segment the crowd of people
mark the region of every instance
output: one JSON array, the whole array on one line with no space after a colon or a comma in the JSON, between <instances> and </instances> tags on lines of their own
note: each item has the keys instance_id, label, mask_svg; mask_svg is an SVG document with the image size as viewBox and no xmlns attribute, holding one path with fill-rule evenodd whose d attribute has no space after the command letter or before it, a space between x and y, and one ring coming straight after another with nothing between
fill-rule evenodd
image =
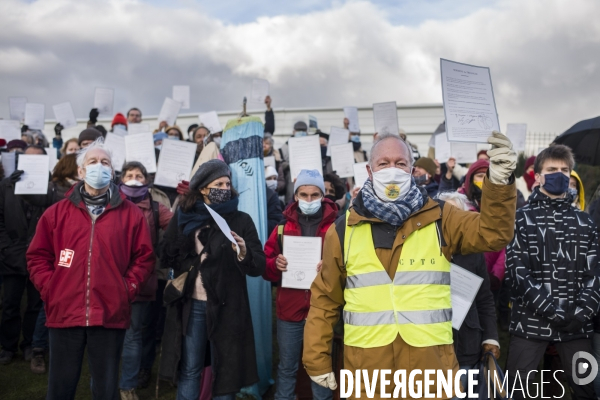
<instances>
[{"instance_id":1,"label":"crowd of people","mask_svg":"<svg viewBox=\"0 0 600 400\"><path fill-rule=\"evenodd\" d=\"M191 180L182 180L176 188L159 186L143 164L132 160L117 168L102 141L108 130L97 122L98 110L92 109L87 128L75 139L63 140L59 123L50 142L43 133L22 126L22 139L1 143L1 151L35 155L57 150L58 158L45 195L15 195L15 186L24 173L17 169L7 177L0 169L0 275L2 291L0 330L0 368L8 368L20 351L34 374L48 374L48 399L74 399L87 350L93 399L137 399L136 389L149 386L157 363L159 378L177 385L177 399L234 398L238 391L259 381L246 277L261 277L276 287L276 337L279 354L274 399L294 399L301 386L316 399L336 399L338 370L474 370L483 355L508 353L506 367L513 398L527 398L526 390L514 390L518 372L523 380L548 355L554 369L563 369L571 394L578 399L600 399L600 377L585 386L574 383L573 355L586 351L600 360L600 269L597 258L600 211L596 201L586 208L584 184L575 170L574 156L568 147L553 144L527 160L521 177L514 176L518 158L508 137L495 131L489 138L490 150L481 150L470 166L435 158L435 148L425 158L404 134L375 134L370 152L363 150L361 132L349 132L356 162L367 162L368 179L365 183L338 177L327 154L328 133L311 133L304 121L295 123L291 137L320 136L322 172L305 168L293 179L288 146L275 147L275 120L270 97L265 98L263 157L274 157L275 164L264 168L268 237L263 246L252 218L238 209L239 200L230 169L221 154L221 134L196 123L184 130L161 121L153 135L157 160L164 140L187 140L197 145ZM285 235L320 238L323 250L310 291L281 286L288 263L283 251ZM451 263L481 277L482 283L460 329L452 329ZM125 114L116 114L108 132L142 122L142 111L133 107ZM210 214L209 208L224 218L236 243L231 243ZM499 331L510 332L510 342L501 349Z\"/></svg>"}]
</instances>

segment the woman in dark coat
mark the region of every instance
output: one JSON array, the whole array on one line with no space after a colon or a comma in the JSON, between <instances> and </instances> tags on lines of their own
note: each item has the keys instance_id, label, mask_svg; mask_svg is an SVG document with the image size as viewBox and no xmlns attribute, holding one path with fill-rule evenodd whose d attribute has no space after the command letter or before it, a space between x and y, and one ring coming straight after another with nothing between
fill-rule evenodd
<instances>
[{"instance_id":1,"label":"woman in dark coat","mask_svg":"<svg viewBox=\"0 0 600 400\"><path fill-rule=\"evenodd\" d=\"M161 268L173 268L176 276L188 271L184 297L168 307L160 370L160 376L178 381L178 399L198 399L200 388L200 376L205 360L206 340L210 341L213 377L212 397L233 399L239 390L258 381L253 331L245 276L261 276L265 269L265 256L254 223L249 215L237 210L238 200L237 194L231 186L229 167L221 160L210 160L201 166L190 181L190 190L181 200L179 209L171 221L165 234L161 257ZM239 248L239 256L233 244L225 236L208 212L206 205L225 219Z\"/></svg>"}]
</instances>

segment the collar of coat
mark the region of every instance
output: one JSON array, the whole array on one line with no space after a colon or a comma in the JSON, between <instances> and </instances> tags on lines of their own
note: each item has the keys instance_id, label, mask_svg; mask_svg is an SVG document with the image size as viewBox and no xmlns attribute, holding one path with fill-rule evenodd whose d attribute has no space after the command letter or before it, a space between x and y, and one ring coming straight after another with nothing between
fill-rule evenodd
<instances>
[{"instance_id":1,"label":"collar of coat","mask_svg":"<svg viewBox=\"0 0 600 400\"><path fill-rule=\"evenodd\" d=\"M80 192L80 187L84 185L84 181L80 181L69 189L65 195L71 202L73 204L77 207L82 208L86 207L82 196ZM111 182L110 185L111 197L107 206L106 209L107 210L114 208L120 205L124 201L125 197L119 190L115 184Z\"/></svg>"},{"instance_id":2,"label":"collar of coat","mask_svg":"<svg viewBox=\"0 0 600 400\"><path fill-rule=\"evenodd\" d=\"M568 206L572 204L573 200L573 196L568 192L566 193L565 197L559 198L551 198L545 194L541 192L539 186L535 187L531 195L528 200L530 204L536 203L540 203L541 206L543 202L547 205L564 206Z\"/></svg>"}]
</instances>

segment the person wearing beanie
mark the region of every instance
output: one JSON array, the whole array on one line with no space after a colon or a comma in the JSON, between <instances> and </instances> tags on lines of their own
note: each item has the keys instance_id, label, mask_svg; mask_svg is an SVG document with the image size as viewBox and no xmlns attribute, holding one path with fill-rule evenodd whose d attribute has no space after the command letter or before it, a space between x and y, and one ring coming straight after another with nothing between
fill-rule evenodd
<instances>
[{"instance_id":1,"label":"person wearing beanie","mask_svg":"<svg viewBox=\"0 0 600 400\"><path fill-rule=\"evenodd\" d=\"M477 154L477 160L481 160L481 159L490 161L489 160L489 157L487 153L487 150L483 149L484 150L480 150Z\"/></svg>"},{"instance_id":2,"label":"person wearing beanie","mask_svg":"<svg viewBox=\"0 0 600 400\"><path fill-rule=\"evenodd\" d=\"M111 129L114 131L115 126L127 131L127 126L128 126L127 122L127 118L121 113L117 113L114 117L111 124Z\"/></svg>"},{"instance_id":3,"label":"person wearing beanie","mask_svg":"<svg viewBox=\"0 0 600 400\"><path fill-rule=\"evenodd\" d=\"M425 157L421 157L414 163L413 178L418 186L424 188L429 196L429 197L433 198L437 195L439 187L437 182L433 178L436 174L437 167L435 163L432 159Z\"/></svg>"},{"instance_id":4,"label":"person wearing beanie","mask_svg":"<svg viewBox=\"0 0 600 400\"><path fill-rule=\"evenodd\" d=\"M23 153L27 147L28 145L25 141L18 139L14 139L10 141L9 141L6 147L9 152L14 152Z\"/></svg>"},{"instance_id":5,"label":"person wearing beanie","mask_svg":"<svg viewBox=\"0 0 600 400\"><path fill-rule=\"evenodd\" d=\"M282 211L282 204L277 193L278 179L278 173L273 166L270 165L265 167L266 192L267 204L267 224L269 234L283 218Z\"/></svg>"},{"instance_id":6,"label":"person wearing beanie","mask_svg":"<svg viewBox=\"0 0 600 400\"><path fill-rule=\"evenodd\" d=\"M167 134L163 132L160 132L153 135L154 145L156 149L160 151L162 147L163 140L167 139L168 137L168 135Z\"/></svg>"},{"instance_id":7,"label":"person wearing beanie","mask_svg":"<svg viewBox=\"0 0 600 400\"><path fill-rule=\"evenodd\" d=\"M86 128L86 129L82 131L79 135L78 140L78 144L81 148L85 148L87 147L96 140L103 135L101 135L100 131L94 128Z\"/></svg>"},{"instance_id":8,"label":"person wearing beanie","mask_svg":"<svg viewBox=\"0 0 600 400\"><path fill-rule=\"evenodd\" d=\"M288 261L283 254L282 243L283 236L318 237L323 242L327 231L337 217L337 206L329 199L325 198L325 187L323 178L318 170L301 170L294 184L294 201L284 211L284 220L272 231L265 245L267 264L263 278L268 281L277 283L276 309L277 321L277 337L280 359L278 367L275 397L281 399L294 398L300 353L303 345L303 333L310 305L310 284L321 269L321 261L314 265L307 265L301 277L295 284L301 283L301 286L290 287L288 282L283 282L283 272L287 271ZM312 399L332 399L333 391L311 381Z\"/></svg>"},{"instance_id":9,"label":"person wearing beanie","mask_svg":"<svg viewBox=\"0 0 600 400\"><path fill-rule=\"evenodd\" d=\"M164 237L164 244L161 250L161 268L173 268L176 277L187 274L185 287L189 288L182 296L176 292L173 297L167 285L164 300L167 306L167 326L162 343L162 354L172 355L161 359L160 375L175 382L178 376L177 398L198 399L200 394L200 377L204 366L206 343L210 340L213 375L212 394L214 399L234 399L242 387L250 386L259 380L256 362L255 346L247 287L246 276L261 276L265 270L265 255L254 223L250 215L238 210L239 198L231 183L231 173L226 163L215 159L201 164L190 181L189 191L180 198L179 208L171 220ZM209 208L225 220L236 243L231 243L210 214Z\"/></svg>"}]
</instances>

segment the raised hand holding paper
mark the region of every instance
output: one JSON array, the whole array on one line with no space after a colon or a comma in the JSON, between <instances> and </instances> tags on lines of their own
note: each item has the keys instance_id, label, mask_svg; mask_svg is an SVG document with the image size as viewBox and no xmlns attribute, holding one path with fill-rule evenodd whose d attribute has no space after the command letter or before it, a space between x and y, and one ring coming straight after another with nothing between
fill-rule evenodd
<instances>
[{"instance_id":1,"label":"raised hand holding paper","mask_svg":"<svg viewBox=\"0 0 600 400\"><path fill-rule=\"evenodd\" d=\"M24 124L28 126L31 129L38 129L42 130L44 128L45 118L45 105L37 103L27 103L25 109L25 119Z\"/></svg>"},{"instance_id":2,"label":"raised hand holding paper","mask_svg":"<svg viewBox=\"0 0 600 400\"><path fill-rule=\"evenodd\" d=\"M347 143L345 144L331 147L331 154L332 168L340 178L350 177L354 176L354 161L353 143Z\"/></svg>"},{"instance_id":3,"label":"raised hand holding paper","mask_svg":"<svg viewBox=\"0 0 600 400\"><path fill-rule=\"evenodd\" d=\"M62 125L64 129L66 129L77 126L77 122L70 102L65 102L53 106L53 109L56 120Z\"/></svg>"},{"instance_id":4,"label":"raised hand holding paper","mask_svg":"<svg viewBox=\"0 0 600 400\"><path fill-rule=\"evenodd\" d=\"M455 158L457 162L462 164L475 162L477 157L477 146L475 143L471 143L449 142L445 132L443 132L435 135L435 158L441 163L446 163L450 157Z\"/></svg>"},{"instance_id":5,"label":"raised hand holding paper","mask_svg":"<svg viewBox=\"0 0 600 400\"><path fill-rule=\"evenodd\" d=\"M113 115L114 94L114 90L109 88L96 88L94 98L94 108L97 108L100 114L103 115L112 117Z\"/></svg>"},{"instance_id":6,"label":"raised hand holding paper","mask_svg":"<svg viewBox=\"0 0 600 400\"><path fill-rule=\"evenodd\" d=\"M349 120L349 126L348 128L350 132L356 133L360 131L359 123L358 118L358 111L357 107L344 107L344 113L345 117Z\"/></svg>"},{"instance_id":7,"label":"raised hand holding paper","mask_svg":"<svg viewBox=\"0 0 600 400\"><path fill-rule=\"evenodd\" d=\"M129 123L127 132L131 135L135 134L146 133L152 133L152 129L151 129L149 124L145 123Z\"/></svg>"},{"instance_id":8,"label":"raised hand holding paper","mask_svg":"<svg viewBox=\"0 0 600 400\"><path fill-rule=\"evenodd\" d=\"M521 152L525 152L526 148L527 124L509 123L507 126L506 136L510 139L513 145L513 148L517 153Z\"/></svg>"},{"instance_id":9,"label":"raised hand holding paper","mask_svg":"<svg viewBox=\"0 0 600 400\"><path fill-rule=\"evenodd\" d=\"M331 157L331 147L341 145L348 143L350 131L342 128L335 127L331 127L330 132L327 151L326 155Z\"/></svg>"},{"instance_id":10,"label":"raised hand holding paper","mask_svg":"<svg viewBox=\"0 0 600 400\"><path fill-rule=\"evenodd\" d=\"M27 101L27 97L9 97L9 112L11 120L15 120L20 122L24 121L25 112L25 108Z\"/></svg>"},{"instance_id":11,"label":"raised hand holding paper","mask_svg":"<svg viewBox=\"0 0 600 400\"><path fill-rule=\"evenodd\" d=\"M49 173L49 155L30 155L20 154L18 160L18 165L17 169L25 171L24 173L19 181L15 184L15 194L47 194L48 184L50 176Z\"/></svg>"},{"instance_id":12,"label":"raised hand holding paper","mask_svg":"<svg viewBox=\"0 0 600 400\"><path fill-rule=\"evenodd\" d=\"M263 79L254 79L252 84L251 101L257 103L264 103L265 99L269 94L269 86L270 86L268 81Z\"/></svg>"},{"instance_id":13,"label":"raised hand holding paper","mask_svg":"<svg viewBox=\"0 0 600 400\"><path fill-rule=\"evenodd\" d=\"M166 121L169 126L173 126L178 115L182 105L181 103L172 99L167 97L164 101L158 117L158 122Z\"/></svg>"},{"instance_id":14,"label":"raised hand holding paper","mask_svg":"<svg viewBox=\"0 0 600 400\"><path fill-rule=\"evenodd\" d=\"M210 205L205 205L207 209L217 224L220 229L226 237L229 240L235 245L238 256L240 251L236 241L231 233L231 230L226 221L217 213L208 206Z\"/></svg>"},{"instance_id":15,"label":"raised hand holding paper","mask_svg":"<svg viewBox=\"0 0 600 400\"><path fill-rule=\"evenodd\" d=\"M173 100L182 103L181 109L190 109L190 86L173 86L172 94Z\"/></svg>"},{"instance_id":16,"label":"raised hand holding paper","mask_svg":"<svg viewBox=\"0 0 600 400\"><path fill-rule=\"evenodd\" d=\"M199 120L202 125L209 129L211 133L221 132L222 128L216 111L212 111L207 113L201 114L199 116Z\"/></svg>"},{"instance_id":17,"label":"raised hand holding paper","mask_svg":"<svg viewBox=\"0 0 600 400\"><path fill-rule=\"evenodd\" d=\"M446 128L449 141L486 143L493 130L500 131L498 118L489 68L469 65L441 59L441 78Z\"/></svg>"},{"instance_id":18,"label":"raised hand holding paper","mask_svg":"<svg viewBox=\"0 0 600 400\"><path fill-rule=\"evenodd\" d=\"M144 133L140 134L124 136L126 161L139 161L144 165L149 173L154 173L157 171L153 137L152 133Z\"/></svg>"},{"instance_id":19,"label":"raised hand holding paper","mask_svg":"<svg viewBox=\"0 0 600 400\"><path fill-rule=\"evenodd\" d=\"M7 143L12 140L21 139L20 122L15 120L0 120L0 138L5 139Z\"/></svg>"},{"instance_id":20,"label":"raised hand holding paper","mask_svg":"<svg viewBox=\"0 0 600 400\"><path fill-rule=\"evenodd\" d=\"M373 104L373 115L375 127L375 132L382 134L390 134L399 135L399 128L396 102L391 102L377 103Z\"/></svg>"},{"instance_id":21,"label":"raised hand holding paper","mask_svg":"<svg viewBox=\"0 0 600 400\"><path fill-rule=\"evenodd\" d=\"M182 180L186 180L189 176L193 166L197 144L185 141L164 140L162 146L159 158L156 176L154 182L155 184L163 186L175 188Z\"/></svg>"},{"instance_id":22,"label":"raised hand holding paper","mask_svg":"<svg viewBox=\"0 0 600 400\"><path fill-rule=\"evenodd\" d=\"M302 169L316 169L322 174L322 164L319 138L316 134L308 136L295 138L295 137L290 138L288 142L289 149L290 165L291 179L294 181Z\"/></svg>"},{"instance_id":23,"label":"raised hand holding paper","mask_svg":"<svg viewBox=\"0 0 600 400\"><path fill-rule=\"evenodd\" d=\"M112 160L113 168L117 171L121 171L126 159L125 141L124 137L114 133L108 132L105 139L104 146L111 151L112 155Z\"/></svg>"}]
</instances>

